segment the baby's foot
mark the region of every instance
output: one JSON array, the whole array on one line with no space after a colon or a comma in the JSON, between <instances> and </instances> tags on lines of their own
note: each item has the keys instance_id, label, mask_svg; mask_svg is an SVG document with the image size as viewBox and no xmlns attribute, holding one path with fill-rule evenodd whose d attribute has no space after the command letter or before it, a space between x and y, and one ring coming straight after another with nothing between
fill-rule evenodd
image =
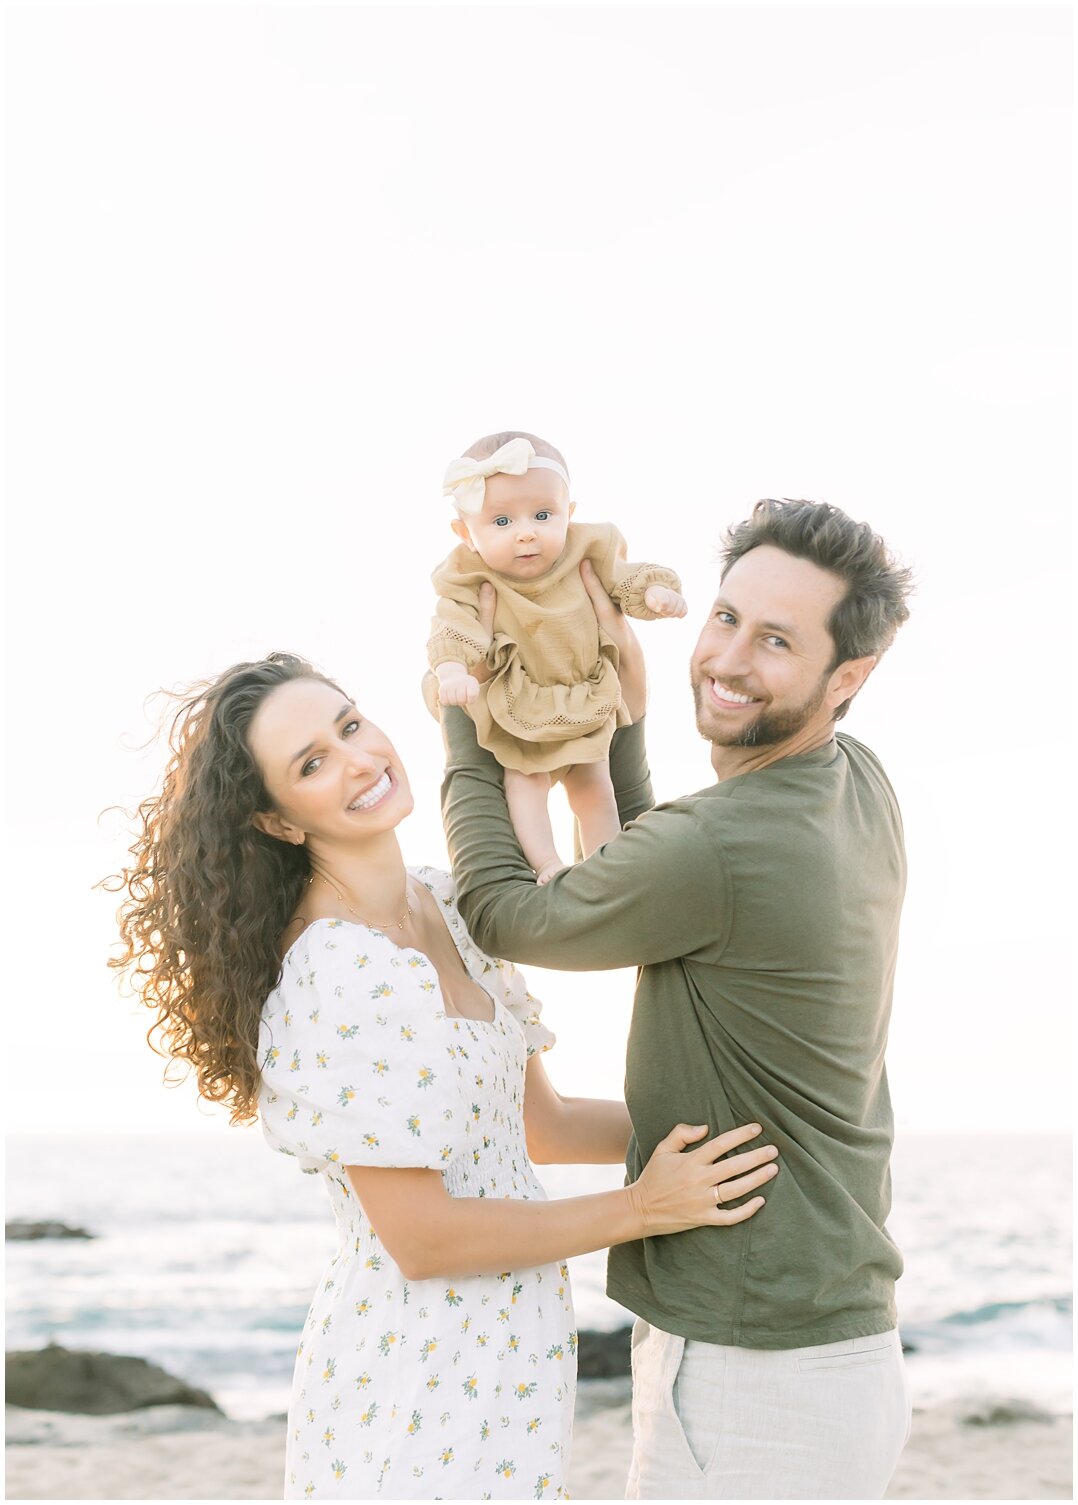
<instances>
[{"instance_id":1,"label":"baby's foot","mask_svg":"<svg viewBox=\"0 0 1078 1505\"><path fill-rule=\"evenodd\" d=\"M553 878L558 873L565 870L567 866L557 859L543 865L536 873L537 886L543 886Z\"/></svg>"}]
</instances>

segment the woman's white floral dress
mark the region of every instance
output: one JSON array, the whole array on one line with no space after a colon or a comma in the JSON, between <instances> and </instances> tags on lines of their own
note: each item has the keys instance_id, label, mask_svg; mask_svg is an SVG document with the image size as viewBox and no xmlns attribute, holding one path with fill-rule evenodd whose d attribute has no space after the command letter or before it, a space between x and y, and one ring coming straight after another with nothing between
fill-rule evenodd
<instances>
[{"instance_id":1,"label":"woman's white floral dress","mask_svg":"<svg viewBox=\"0 0 1078 1505\"><path fill-rule=\"evenodd\" d=\"M492 1275L407 1281L378 1239L349 1185L345 1165L428 1167L441 1171L449 1194L462 1197L545 1198L527 1156L523 1120L525 1056L553 1044L519 972L477 950L457 914L450 876L425 867L413 873L436 897L467 970L494 998L493 1022L446 1016L434 968L422 953L396 947L382 932L348 922L320 919L309 926L285 956L281 981L265 1005L260 1036L261 1114L268 1143L325 1181L336 1216L340 1244L312 1303L298 1350L288 1422L285 1498L309 1499L565 1499L575 1385L577 1340L566 1266L551 1264Z\"/></svg>"}]
</instances>

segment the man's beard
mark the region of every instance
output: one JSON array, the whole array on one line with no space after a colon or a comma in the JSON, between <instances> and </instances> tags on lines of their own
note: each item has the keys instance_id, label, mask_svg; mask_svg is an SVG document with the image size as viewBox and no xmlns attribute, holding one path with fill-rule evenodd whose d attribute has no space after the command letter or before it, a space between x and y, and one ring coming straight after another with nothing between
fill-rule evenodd
<instances>
[{"instance_id":1,"label":"man's beard","mask_svg":"<svg viewBox=\"0 0 1078 1505\"><path fill-rule=\"evenodd\" d=\"M794 736L815 716L825 697L830 671L825 671L809 696L801 705L778 710L762 709L754 719L726 733L718 734L705 730L704 716L714 710L705 703L706 691L704 681L693 683L698 729L702 737L715 746L742 747L750 748L774 745ZM728 689L737 689L732 685L726 685Z\"/></svg>"}]
</instances>

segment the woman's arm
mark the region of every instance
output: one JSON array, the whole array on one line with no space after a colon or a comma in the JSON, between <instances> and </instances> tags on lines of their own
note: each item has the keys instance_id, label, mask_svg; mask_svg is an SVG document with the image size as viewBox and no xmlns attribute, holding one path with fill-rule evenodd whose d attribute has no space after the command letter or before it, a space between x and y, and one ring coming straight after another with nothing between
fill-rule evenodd
<instances>
[{"instance_id":1,"label":"woman's arm","mask_svg":"<svg viewBox=\"0 0 1078 1505\"><path fill-rule=\"evenodd\" d=\"M686 1149L707 1130L679 1125L659 1143L636 1183L613 1191L554 1201L450 1197L439 1171L347 1166L349 1180L379 1238L408 1280L500 1272L548 1263L613 1245L704 1225L727 1226L751 1218L765 1200L758 1195L735 1209L722 1206L719 1197L733 1200L764 1184L775 1173L773 1145L721 1159L717 1158L763 1132L754 1124L722 1134L693 1150Z\"/></svg>"},{"instance_id":2,"label":"woman's arm","mask_svg":"<svg viewBox=\"0 0 1078 1505\"><path fill-rule=\"evenodd\" d=\"M616 1164L624 1161L632 1127L627 1108L622 1101L563 1097L554 1087L547 1075L540 1055L535 1054L527 1062L524 1115L529 1157L534 1163L591 1164Z\"/></svg>"}]
</instances>

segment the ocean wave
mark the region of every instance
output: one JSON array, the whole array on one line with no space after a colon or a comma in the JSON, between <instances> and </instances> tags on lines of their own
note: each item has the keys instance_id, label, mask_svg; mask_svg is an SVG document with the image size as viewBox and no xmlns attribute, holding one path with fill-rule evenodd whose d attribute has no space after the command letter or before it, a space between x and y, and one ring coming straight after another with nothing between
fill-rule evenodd
<instances>
[{"instance_id":1,"label":"ocean wave","mask_svg":"<svg viewBox=\"0 0 1078 1505\"><path fill-rule=\"evenodd\" d=\"M903 1342L911 1352L939 1353L976 1347L1000 1351L1039 1349L1070 1350L1072 1338L1072 1300L1070 1296L1056 1296L1013 1302L995 1302L955 1312L937 1319L900 1324Z\"/></svg>"},{"instance_id":2,"label":"ocean wave","mask_svg":"<svg viewBox=\"0 0 1078 1505\"><path fill-rule=\"evenodd\" d=\"M340 1239L323 1189L255 1137L227 1136L195 1141L60 1139L45 1143L9 1142L8 1215L80 1223L100 1235L93 1240L11 1244L7 1252L9 1348L33 1348L54 1337L70 1347L136 1353L221 1396L245 1414L281 1409L308 1304ZM911 1350L910 1375L916 1394L942 1398L984 1392L1061 1410L1069 1405L1071 1300L1060 1295L1070 1284L1070 1145L1065 1139L1037 1143L1038 1193L1028 1189L1029 1143L991 1137L960 1142L944 1138L905 1143L896 1157L895 1233L908 1265L899 1289L902 1337ZM599 1252L569 1261L580 1327L607 1331L629 1323L632 1315L605 1297L605 1255ZM575 1197L621 1185L618 1167L542 1167L549 1194ZM1000 1186L1022 1186L1022 1197L1000 1197Z\"/></svg>"}]
</instances>

